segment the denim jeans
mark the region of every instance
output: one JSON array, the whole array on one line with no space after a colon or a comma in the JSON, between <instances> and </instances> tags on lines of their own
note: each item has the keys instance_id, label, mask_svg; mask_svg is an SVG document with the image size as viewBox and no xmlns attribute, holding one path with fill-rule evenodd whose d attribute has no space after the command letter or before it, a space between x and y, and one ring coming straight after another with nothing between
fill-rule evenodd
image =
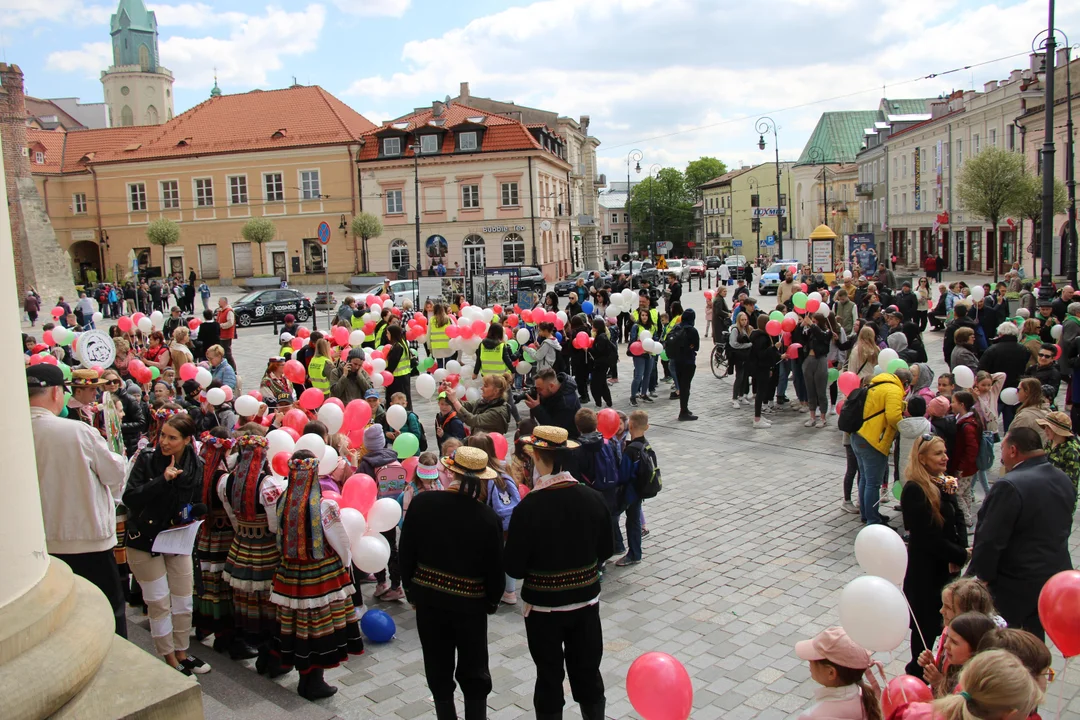
<instances>
[{"instance_id":1,"label":"denim jeans","mask_svg":"<svg viewBox=\"0 0 1080 720\"><path fill-rule=\"evenodd\" d=\"M654 365L653 358L647 354L633 357L633 377L631 387L631 397L639 397L647 393L650 376Z\"/></svg>"},{"instance_id":2,"label":"denim jeans","mask_svg":"<svg viewBox=\"0 0 1080 720\"><path fill-rule=\"evenodd\" d=\"M654 392L657 390L659 377L658 374L658 362L657 360L658 356L650 356L651 368L651 373L648 377L648 381L647 383L649 392Z\"/></svg>"},{"instance_id":3,"label":"denim jeans","mask_svg":"<svg viewBox=\"0 0 1080 720\"><path fill-rule=\"evenodd\" d=\"M641 544L642 540L642 501L638 498L629 503L625 512L626 521L625 521L627 556L633 560L640 560L642 556Z\"/></svg>"},{"instance_id":4,"label":"denim jeans","mask_svg":"<svg viewBox=\"0 0 1080 720\"><path fill-rule=\"evenodd\" d=\"M851 446L855 454L859 470L859 496L860 514L867 524L881 524L885 522L880 515L878 507L881 486L886 477L888 462L888 457L880 452L858 434L851 434Z\"/></svg>"},{"instance_id":5,"label":"denim jeans","mask_svg":"<svg viewBox=\"0 0 1080 720\"><path fill-rule=\"evenodd\" d=\"M789 380L789 375L791 368L791 362L785 359L780 362L778 366L778 375L776 381L776 399L786 398L786 392Z\"/></svg>"}]
</instances>

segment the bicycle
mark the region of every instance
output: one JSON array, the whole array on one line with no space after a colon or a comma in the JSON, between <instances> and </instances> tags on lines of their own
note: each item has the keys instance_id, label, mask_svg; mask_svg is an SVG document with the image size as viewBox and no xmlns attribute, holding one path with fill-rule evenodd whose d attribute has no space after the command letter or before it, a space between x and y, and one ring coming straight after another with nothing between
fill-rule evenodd
<instances>
[{"instance_id":1,"label":"bicycle","mask_svg":"<svg viewBox=\"0 0 1080 720\"><path fill-rule=\"evenodd\" d=\"M722 379L728 372L727 344L724 340L714 345L710 358L710 367L713 375L718 379Z\"/></svg>"}]
</instances>

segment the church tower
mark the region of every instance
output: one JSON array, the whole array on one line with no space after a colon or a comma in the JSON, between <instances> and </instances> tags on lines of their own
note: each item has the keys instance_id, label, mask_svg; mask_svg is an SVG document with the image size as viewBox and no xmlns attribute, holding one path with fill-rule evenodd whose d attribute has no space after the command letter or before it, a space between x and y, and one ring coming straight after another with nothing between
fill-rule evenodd
<instances>
[{"instance_id":1,"label":"church tower","mask_svg":"<svg viewBox=\"0 0 1080 720\"><path fill-rule=\"evenodd\" d=\"M160 65L156 13L147 10L143 0L120 0L117 11L111 18L113 64L101 74L105 100L108 109L110 126L156 125L173 118L172 73Z\"/></svg>"}]
</instances>

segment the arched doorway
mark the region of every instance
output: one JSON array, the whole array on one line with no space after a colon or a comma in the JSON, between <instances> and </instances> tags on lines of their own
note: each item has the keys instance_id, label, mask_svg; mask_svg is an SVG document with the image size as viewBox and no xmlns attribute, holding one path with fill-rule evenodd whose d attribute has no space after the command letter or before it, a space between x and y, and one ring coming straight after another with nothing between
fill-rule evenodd
<instances>
[{"instance_id":1,"label":"arched doorway","mask_svg":"<svg viewBox=\"0 0 1080 720\"><path fill-rule=\"evenodd\" d=\"M465 237L463 241L463 254L465 275L470 276L483 275L486 267L486 251L484 238L476 234L472 234Z\"/></svg>"},{"instance_id":2,"label":"arched doorway","mask_svg":"<svg viewBox=\"0 0 1080 720\"><path fill-rule=\"evenodd\" d=\"M75 241L69 248L69 253L71 257L73 276L77 284L87 284L104 279L101 266L101 254L100 245L96 242L91 240Z\"/></svg>"}]
</instances>

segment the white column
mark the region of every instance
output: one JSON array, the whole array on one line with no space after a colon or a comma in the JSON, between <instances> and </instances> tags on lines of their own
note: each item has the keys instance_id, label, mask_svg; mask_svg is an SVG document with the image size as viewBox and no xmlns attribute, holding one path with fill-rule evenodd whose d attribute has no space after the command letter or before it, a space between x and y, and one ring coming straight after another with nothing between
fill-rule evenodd
<instances>
[{"instance_id":1,"label":"white column","mask_svg":"<svg viewBox=\"0 0 1080 720\"><path fill-rule=\"evenodd\" d=\"M3 499L0 503L0 581L0 609L18 598L43 579L49 564L41 512L35 453L29 414L29 406L23 383L25 375L20 324L23 309L10 307L0 312L0 375L9 379L6 405L0 413L0 434L4 447L4 468ZM0 205L0 288L15 288L14 257L8 203L3 201ZM0 161L0 187L6 187L4 167ZM19 287L19 296L25 290Z\"/></svg>"}]
</instances>

